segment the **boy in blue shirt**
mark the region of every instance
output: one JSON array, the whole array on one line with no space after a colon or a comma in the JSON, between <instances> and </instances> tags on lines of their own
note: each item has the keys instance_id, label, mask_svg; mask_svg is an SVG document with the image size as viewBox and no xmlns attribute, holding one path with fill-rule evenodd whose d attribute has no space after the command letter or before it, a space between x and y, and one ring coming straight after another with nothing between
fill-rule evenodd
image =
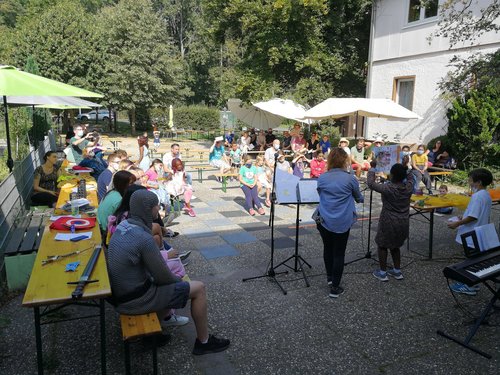
<instances>
[{"instance_id":1,"label":"boy in blue shirt","mask_svg":"<svg viewBox=\"0 0 500 375\"><path fill-rule=\"evenodd\" d=\"M329 136L327 135L323 135L322 139L319 143L319 145L321 149L323 154L328 154L331 148L331 144L329 140Z\"/></svg>"}]
</instances>

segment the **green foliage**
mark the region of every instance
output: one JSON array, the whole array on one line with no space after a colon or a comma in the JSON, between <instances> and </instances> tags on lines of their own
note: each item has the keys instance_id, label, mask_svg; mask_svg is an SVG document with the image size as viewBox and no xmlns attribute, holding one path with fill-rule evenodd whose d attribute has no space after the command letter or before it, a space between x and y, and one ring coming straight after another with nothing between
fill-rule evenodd
<instances>
[{"instance_id":1,"label":"green foliage","mask_svg":"<svg viewBox=\"0 0 500 375\"><path fill-rule=\"evenodd\" d=\"M100 70L99 89L105 93L108 103L116 108L129 110L133 112L131 127L134 132L135 112L136 108L141 107L151 108L155 105L165 105L173 100L182 100L190 92L182 86L182 63L175 52L171 41L162 26L161 20L153 10L150 0L122 0L117 5L104 9L97 19L99 40L101 44L100 58L94 65L96 70Z\"/></svg>"},{"instance_id":2,"label":"green foliage","mask_svg":"<svg viewBox=\"0 0 500 375\"><path fill-rule=\"evenodd\" d=\"M448 111L447 115L449 120L448 135L449 140L453 147L453 152L460 165L477 166L493 166L498 169L500 157L500 87L496 86L487 86L479 90L472 90L463 98L458 98L453 101L452 106Z\"/></svg>"},{"instance_id":3,"label":"green foliage","mask_svg":"<svg viewBox=\"0 0 500 375\"><path fill-rule=\"evenodd\" d=\"M92 14L87 18L82 17L85 11L79 3L69 0L62 0L36 17L28 19L18 28L15 36L12 60L16 66L22 67L31 55L37 62L42 76L88 89L94 89L92 82L89 78L89 69L95 58L94 54L95 34L93 27Z\"/></svg>"},{"instance_id":4,"label":"green foliage","mask_svg":"<svg viewBox=\"0 0 500 375\"><path fill-rule=\"evenodd\" d=\"M454 46L460 43L468 43L473 46L477 38L486 33L500 31L500 25L498 22L500 15L500 1L490 1L489 4L484 4L480 9L478 14L474 10L474 6L477 6L478 1L462 0L445 0L440 6L440 17L437 30L430 37L441 36L448 38L450 42L450 46Z\"/></svg>"},{"instance_id":5,"label":"green foliage","mask_svg":"<svg viewBox=\"0 0 500 375\"><path fill-rule=\"evenodd\" d=\"M222 2L214 0L206 0L204 4L208 18L212 20L211 34L220 47L220 63L218 69L214 67L212 73L215 82L220 79L220 103L224 103L229 97L237 97L247 102L278 96L291 96L304 104L313 105L329 96L361 95L364 89L364 66L367 56L369 30L370 0L330 1L323 0L295 1L278 0L265 2L259 0Z\"/></svg>"},{"instance_id":6,"label":"green foliage","mask_svg":"<svg viewBox=\"0 0 500 375\"><path fill-rule=\"evenodd\" d=\"M38 142L43 141L44 137L49 129L50 129L52 124L50 111L47 109L35 109L34 114L31 108L27 110L29 116L33 118L32 125L29 131L30 138L32 143L36 146ZM33 57L29 56L26 63L24 71L35 74L40 74L38 65Z\"/></svg>"},{"instance_id":7,"label":"green foliage","mask_svg":"<svg viewBox=\"0 0 500 375\"><path fill-rule=\"evenodd\" d=\"M479 53L463 59L455 56L450 60L450 65L453 69L439 82L439 87L446 96L455 97L465 95L471 88L480 89L486 86L493 86L500 87L500 49L493 53L484 55Z\"/></svg>"},{"instance_id":8,"label":"green foliage","mask_svg":"<svg viewBox=\"0 0 500 375\"><path fill-rule=\"evenodd\" d=\"M204 106L199 106L196 105L192 106L183 106L174 108L173 113L174 128L178 129L209 130L218 129L220 126L219 122L220 118L219 110L215 108L211 108ZM149 112L152 119L157 122L160 127L165 128L168 126L169 116L169 108L155 108Z\"/></svg>"}]
</instances>

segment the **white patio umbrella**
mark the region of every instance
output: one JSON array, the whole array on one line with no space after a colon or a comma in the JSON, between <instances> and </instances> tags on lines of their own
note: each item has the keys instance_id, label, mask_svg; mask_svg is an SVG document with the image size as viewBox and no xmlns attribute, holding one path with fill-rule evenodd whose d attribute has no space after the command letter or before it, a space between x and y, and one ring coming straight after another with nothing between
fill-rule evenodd
<instances>
[{"instance_id":1,"label":"white patio umbrella","mask_svg":"<svg viewBox=\"0 0 500 375\"><path fill-rule=\"evenodd\" d=\"M388 99L362 98L329 98L312 108L306 111L304 118L309 119L320 120L330 118L339 118L353 115L357 115L356 123L358 123L358 116L371 117L377 117L391 119L422 119L419 115ZM357 128L355 137L357 137Z\"/></svg>"},{"instance_id":2,"label":"white patio umbrella","mask_svg":"<svg viewBox=\"0 0 500 375\"><path fill-rule=\"evenodd\" d=\"M228 109L233 113L236 118L252 127L255 127L261 129L273 128L279 126L283 120L283 117L271 113L254 106L250 106L243 104L241 100L237 99L229 99L227 103L228 105Z\"/></svg>"},{"instance_id":3,"label":"white patio umbrella","mask_svg":"<svg viewBox=\"0 0 500 375\"><path fill-rule=\"evenodd\" d=\"M254 107L256 107L262 110L281 117L305 123L309 123L312 121L304 118L306 111L305 107L288 99L284 99L276 98L270 100L256 103L252 103Z\"/></svg>"},{"instance_id":4,"label":"white patio umbrella","mask_svg":"<svg viewBox=\"0 0 500 375\"><path fill-rule=\"evenodd\" d=\"M171 104L169 107L169 117L168 126L171 130L172 129L174 128L173 117L173 107Z\"/></svg>"}]
</instances>

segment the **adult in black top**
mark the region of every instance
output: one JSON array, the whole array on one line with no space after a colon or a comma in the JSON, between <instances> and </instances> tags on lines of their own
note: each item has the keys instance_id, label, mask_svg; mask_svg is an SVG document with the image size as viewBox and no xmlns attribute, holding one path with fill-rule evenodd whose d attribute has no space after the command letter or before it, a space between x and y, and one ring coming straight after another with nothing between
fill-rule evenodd
<instances>
[{"instance_id":1,"label":"adult in black top","mask_svg":"<svg viewBox=\"0 0 500 375\"><path fill-rule=\"evenodd\" d=\"M428 161L432 163L433 166L443 168L444 166L448 161L450 156L442 142L443 141L437 140L433 148L429 150L428 155Z\"/></svg>"},{"instance_id":2,"label":"adult in black top","mask_svg":"<svg viewBox=\"0 0 500 375\"><path fill-rule=\"evenodd\" d=\"M318 136L316 132L312 132L311 135L311 139L307 140L307 147L309 151L314 151L311 153L307 153L306 156L307 159L312 160L314 153L315 152L319 150L319 140Z\"/></svg>"},{"instance_id":3,"label":"adult in black top","mask_svg":"<svg viewBox=\"0 0 500 375\"><path fill-rule=\"evenodd\" d=\"M273 133L273 132L272 128L269 128L267 133L266 136L266 147L272 147L273 142L276 138L276 137Z\"/></svg>"},{"instance_id":4,"label":"adult in black top","mask_svg":"<svg viewBox=\"0 0 500 375\"><path fill-rule=\"evenodd\" d=\"M31 198L33 206L44 206L55 207L58 198L57 181L60 171L56 165L57 161L57 154L53 151L47 151L43 157L44 163L35 169L33 184L33 193Z\"/></svg>"},{"instance_id":5,"label":"adult in black top","mask_svg":"<svg viewBox=\"0 0 500 375\"><path fill-rule=\"evenodd\" d=\"M283 136L282 149L285 150L291 150L291 142L292 138L289 131L285 131L283 132Z\"/></svg>"}]
</instances>

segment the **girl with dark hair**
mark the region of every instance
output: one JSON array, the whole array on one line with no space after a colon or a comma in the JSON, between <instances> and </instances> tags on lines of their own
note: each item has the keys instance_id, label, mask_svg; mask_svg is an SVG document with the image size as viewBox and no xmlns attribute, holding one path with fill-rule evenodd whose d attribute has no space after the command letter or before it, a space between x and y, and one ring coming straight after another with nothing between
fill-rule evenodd
<instances>
[{"instance_id":1,"label":"girl with dark hair","mask_svg":"<svg viewBox=\"0 0 500 375\"><path fill-rule=\"evenodd\" d=\"M114 174L113 179L113 186L114 188L107 193L99 204L97 212L97 218L100 226L103 231L105 231L107 227L108 221L108 216L112 215L113 213L121 203L126 190L130 185L134 184L135 180L135 176L131 173L127 171L119 171Z\"/></svg>"},{"instance_id":2,"label":"girl with dark hair","mask_svg":"<svg viewBox=\"0 0 500 375\"><path fill-rule=\"evenodd\" d=\"M400 269L401 258L400 248L408 237L409 233L409 220L410 200L413 190L415 181L411 174L407 179L407 169L401 164L394 164L390 171L390 180L386 183L376 182L375 170L376 162L372 161L371 168L368 172L367 179L367 184L369 188L382 194L381 195L383 204L375 240L378 246L378 253L380 269L373 272L374 277L385 282L389 280L388 275L400 280L404 278ZM394 268L387 270L388 248L390 250Z\"/></svg>"},{"instance_id":3,"label":"girl with dark hair","mask_svg":"<svg viewBox=\"0 0 500 375\"><path fill-rule=\"evenodd\" d=\"M339 285L343 274L345 253L351 227L357 220L355 205L355 201L359 203L363 202L363 197L360 192L357 178L348 172L350 165L350 157L343 149L335 148L328 154L327 171L319 176L318 181L319 205L314 217L324 245L324 260L327 276L327 282L330 287L329 297L336 298L345 291Z\"/></svg>"},{"instance_id":4,"label":"girl with dark hair","mask_svg":"<svg viewBox=\"0 0 500 375\"><path fill-rule=\"evenodd\" d=\"M55 207L58 197L57 184L57 180L60 174L60 171L56 165L57 161L57 154L53 151L47 151L43 157L44 163L35 169L34 173L33 188L33 194L31 198L32 204L34 206L44 206Z\"/></svg>"}]
</instances>

